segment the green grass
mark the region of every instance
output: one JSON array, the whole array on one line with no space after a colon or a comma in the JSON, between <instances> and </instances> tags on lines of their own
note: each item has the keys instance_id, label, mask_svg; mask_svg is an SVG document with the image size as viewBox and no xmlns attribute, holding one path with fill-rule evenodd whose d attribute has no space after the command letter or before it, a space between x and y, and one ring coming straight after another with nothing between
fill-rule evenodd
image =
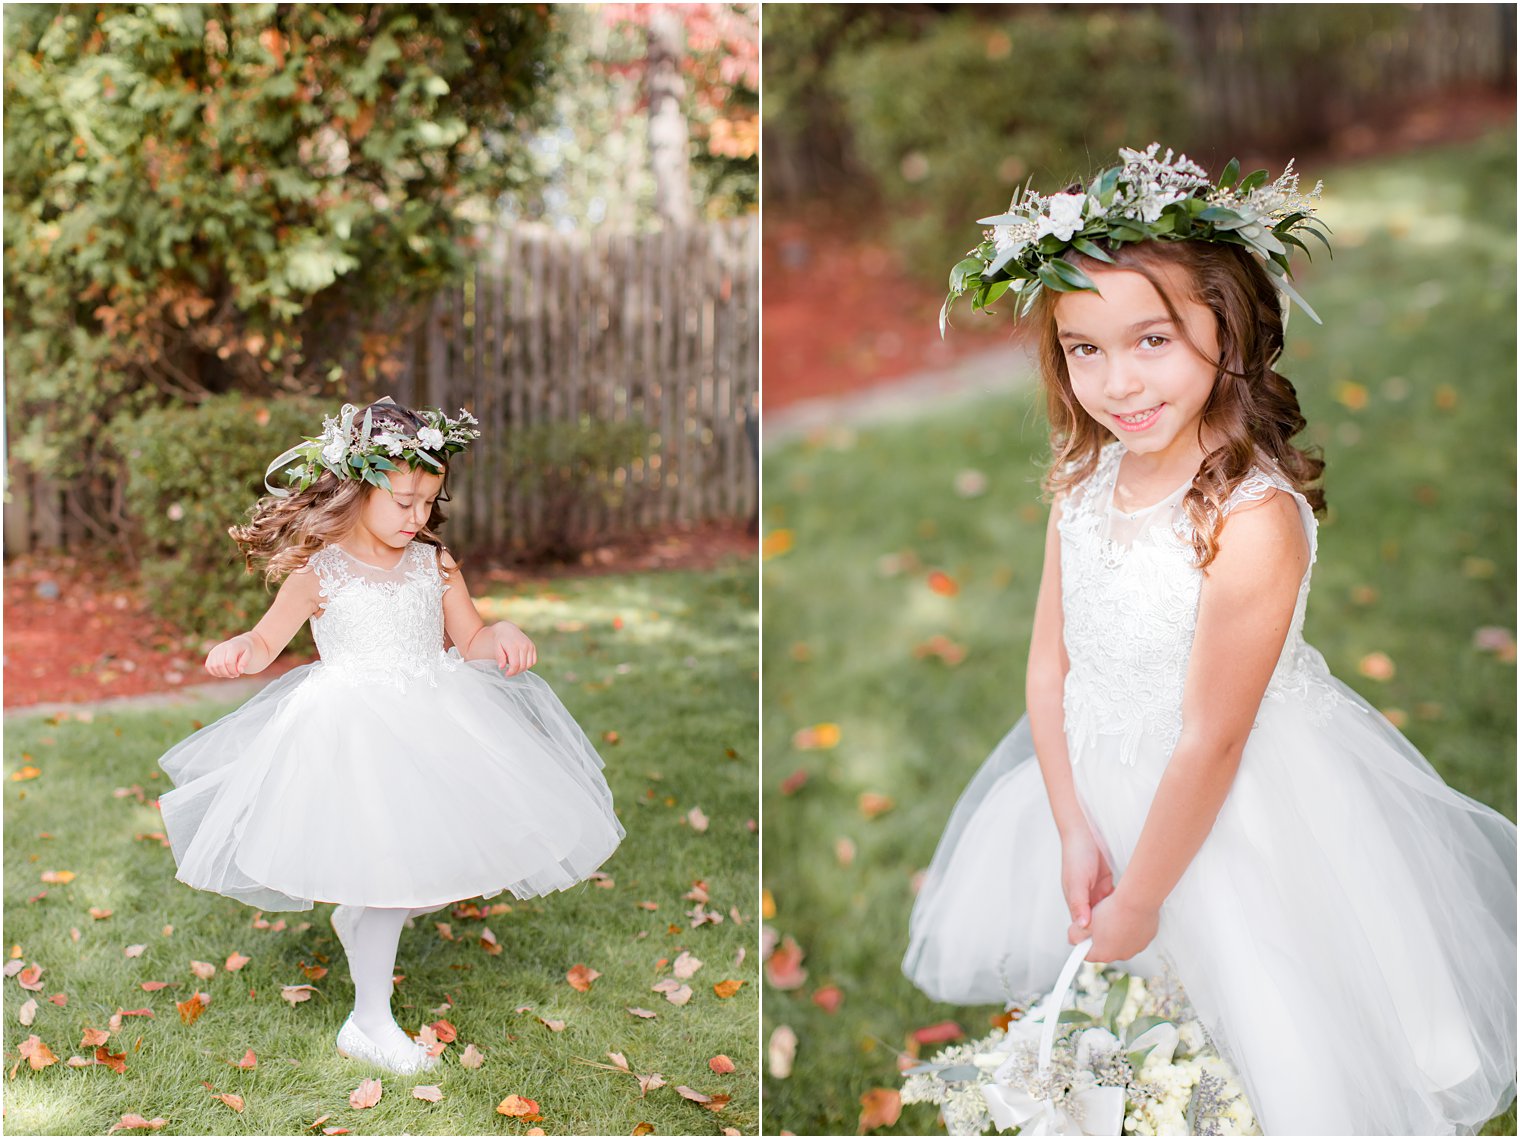
<instances>
[{"instance_id":1,"label":"green grass","mask_svg":"<svg viewBox=\"0 0 1520 1139\"><path fill-rule=\"evenodd\" d=\"M512 912L486 919L505 951L489 957L477 943L482 922L437 913L402 935L395 1009L409 1030L439 1018L432 1010L452 998L446 1016L460 1031L440 1070L403 1079L339 1059L332 1044L353 996L326 904L285 918L285 930L254 929L252 909L178 884L170 851L136 834L162 830L152 797L168 788L155 759L193 726L229 711L228 705L6 723L6 774L31 762L42 775L5 786L5 942L45 970L40 994L5 982L7 1068L30 1031L43 1038L61 1062L34 1073L24 1062L6 1089L6 1130L18 1134L101 1134L126 1111L166 1118L173 1134L301 1134L321 1115L356 1134L522 1134L531 1124L494 1113L498 1102L515 1093L538 1101L550 1134L628 1134L643 1120L663 1134L715 1134L728 1125L752 1133L758 1128L755 791L756 575L753 560L716 570L556 581L513 598L478 597L488 620L507 612L536 638L546 678L601 750L627 838L603 869L614 881L512 905ZM128 1018L108 1047L126 1054L127 1073L65 1067L86 1026L103 1028L116 1009L153 1008L155 1018ZM649 988L683 948L704 961L686 1006L671 1005ZM585 1066L578 1059L606 1062L609 1050L623 1052L636 1072L660 1072L669 1083L641 1100L633 1077ZM684 896L700 878L725 921L691 929ZM312 1000L293 1007L280 998L280 986L302 983L301 963L331 967ZM373 1110L351 1110L347 1096L368 1075L380 1075L385 1096ZM181 1024L174 1004L197 990L210 992L211 1004L194 1025ZM678 1085L734 1097L722 1112L710 1112L676 1094ZM572 990L564 974L581 961L602 973L586 994ZM241 1116L211 1097L202 1081L246 1098ZM468 1041L486 1052L482 1069L462 1069L457 1057ZM41 1008L30 1030L18 1025L18 1007L33 994ZM433 1105L411 1097L411 1086L440 1084L444 1099ZM72 870L78 877L67 885L42 885L44 870ZM499 811L508 826L510 804L459 803L459 811ZM720 1000L711 986L728 978L746 982L735 996ZM191 976L192 959L219 966L208 984ZM712 820L703 834L682 822L694 806ZM733 1059L735 1072L717 1076L707 1062L720 1053ZM417 818L417 843L449 818ZM148 802L113 797L113 788L145 787ZM221 967L234 950L253 959L237 974ZM250 1047L259 1057L255 1071L229 1067ZM443 941L432 923L449 919L459 940ZM653 1021L629 1016L627 1006L655 1010ZM558 1034L539 1024L538 1016L567 1022ZM154 994L139 989L149 979L171 982ZM91 906L115 911L107 920L91 920ZM134 960L122 951L136 942L148 947ZM54 992L69 996L63 1009L46 1002Z\"/></svg>"},{"instance_id":2,"label":"green grass","mask_svg":"<svg viewBox=\"0 0 1520 1139\"><path fill-rule=\"evenodd\" d=\"M950 809L972 772L1023 710L1023 675L1047 515L1037 488L1045 425L1033 392L925 415L912 425L830 433L770 450L765 461L766 531L792 530L794 548L764 564L764 883L774 900L773 930L794 936L806 952L807 984L791 993L767 989L764 1033L787 1023L800 1039L793 1075L764 1083L767 1132L854 1133L863 1091L899 1085L894 1055L911 1029L954 1017L974 1035L986 1030L988 1009L951 1008L929 1001L900 975L915 873L926 866ZM1479 626L1515 627L1515 352L1514 139L1508 132L1476 143L1326 172L1325 217L1337 235L1335 262L1321 258L1300 275L1300 289L1325 319L1323 328L1294 313L1285 364L1328 461L1329 516L1324 519L1306 632L1337 674L1394 717L1450 784L1514 817L1515 666L1473 646ZM841 739L833 750L798 750L791 741L799 727L837 722ZM966 647L965 661L954 668L912 650L938 634ZM895 1133L931 1133L939 1129L933 1106L906 1107ZM1359 675L1358 662L1375 650L1389 654L1397 673L1384 683ZM954 493L958 471L985 472L988 492L970 500ZM857 808L862 792L890 795L896 807L871 821ZM819 986L841 987L844 1004L830 1015L809 999ZM929 590L926 572L938 568L960 583L955 597ZM789 797L779 784L800 768L808 781ZM839 837L856 845L848 866L835 855ZM1514 1133L1512 1112L1486 1133Z\"/></svg>"}]
</instances>

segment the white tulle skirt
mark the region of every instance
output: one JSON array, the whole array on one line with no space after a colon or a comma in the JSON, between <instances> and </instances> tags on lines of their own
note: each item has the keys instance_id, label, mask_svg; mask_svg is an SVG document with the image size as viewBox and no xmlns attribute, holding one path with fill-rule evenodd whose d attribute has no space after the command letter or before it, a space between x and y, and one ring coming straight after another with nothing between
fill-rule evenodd
<instances>
[{"instance_id":1,"label":"white tulle skirt","mask_svg":"<svg viewBox=\"0 0 1520 1139\"><path fill-rule=\"evenodd\" d=\"M1516 1069L1516 827L1500 814L1446 786L1420 754L1351 688L1331 679L1341 697L1328 724L1317 725L1290 703L1264 701L1233 786L1211 833L1162 909L1158 936L1133 971L1146 972L1162 957L1170 963L1222 1054L1236 1066L1265 1134L1437 1135L1469 1133L1512 1102ZM1027 725L1022 719L978 772L955 808L915 904L904 971L926 994L952 1003L987 1003L1048 989L1066 955L1069 918L1060 885L1061 851ZM1118 877L1135 847L1167 755L1143 754L1129 767L1101 740L1073 768L1083 808Z\"/></svg>"},{"instance_id":2,"label":"white tulle skirt","mask_svg":"<svg viewBox=\"0 0 1520 1139\"><path fill-rule=\"evenodd\" d=\"M298 668L271 683L232 713L194 733L158 761L175 785L159 802L181 882L223 894L267 911L305 910L317 901L366 906L417 908L508 891L522 899L566 888L586 878L615 850L623 835L597 752L546 683L530 672L508 678L490 662L465 662L450 650L459 667L405 684L356 684L318 662Z\"/></svg>"}]
</instances>

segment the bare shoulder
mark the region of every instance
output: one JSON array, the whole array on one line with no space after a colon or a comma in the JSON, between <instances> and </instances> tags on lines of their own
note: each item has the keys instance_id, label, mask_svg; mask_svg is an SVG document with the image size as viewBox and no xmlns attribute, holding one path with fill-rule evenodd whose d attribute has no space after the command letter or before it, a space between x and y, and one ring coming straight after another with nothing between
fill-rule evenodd
<instances>
[{"instance_id":1,"label":"bare shoulder","mask_svg":"<svg viewBox=\"0 0 1520 1139\"><path fill-rule=\"evenodd\" d=\"M1270 488L1261 496L1237 503L1229 511L1219 535L1218 554L1209 569L1209 577L1218 575L1256 581L1289 573L1296 583L1309 562L1309 547L1297 500L1290 494L1278 488Z\"/></svg>"}]
</instances>

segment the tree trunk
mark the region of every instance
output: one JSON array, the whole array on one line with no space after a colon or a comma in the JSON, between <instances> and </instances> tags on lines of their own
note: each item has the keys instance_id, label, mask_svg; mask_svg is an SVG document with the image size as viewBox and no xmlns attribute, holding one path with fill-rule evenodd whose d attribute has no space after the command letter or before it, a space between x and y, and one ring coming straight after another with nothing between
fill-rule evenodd
<instances>
[{"instance_id":1,"label":"tree trunk","mask_svg":"<svg viewBox=\"0 0 1520 1139\"><path fill-rule=\"evenodd\" d=\"M648 24L649 142L651 167L655 184L655 210L668 224L688 224L692 219L692 200L689 175L689 130L683 107L684 83L679 64L682 49L683 31L679 14L666 6L653 13Z\"/></svg>"}]
</instances>

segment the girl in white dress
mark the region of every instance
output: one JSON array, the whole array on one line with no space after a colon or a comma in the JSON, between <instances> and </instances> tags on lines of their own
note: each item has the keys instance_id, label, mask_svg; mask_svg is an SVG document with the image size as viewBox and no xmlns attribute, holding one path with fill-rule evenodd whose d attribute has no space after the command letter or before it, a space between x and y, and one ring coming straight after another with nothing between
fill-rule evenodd
<instances>
[{"instance_id":1,"label":"girl in white dress","mask_svg":"<svg viewBox=\"0 0 1520 1139\"><path fill-rule=\"evenodd\" d=\"M597 752L546 684L529 671L537 657L533 642L511 622L483 625L458 565L438 540L449 460L477 436L473 416L404 410L387 398L359 413L349 405L323 431L271 463L270 475L294 462L288 490L270 485L247 524L230 529L250 567L263 560L266 580L284 580L269 610L253 629L214 646L205 663L220 678L261 672L309 619L321 659L275 680L237 710L191 735L159 759L176 788L159 800L180 881L272 911L310 909L315 901L338 903L331 920L346 952L355 988L355 1008L338 1035L339 1052L405 1074L439 1063L399 1027L391 1013L392 976L401 929L409 917L438 910L458 899L509 891L522 899L569 887L592 874L623 837Z\"/></svg>"},{"instance_id":2,"label":"girl in white dress","mask_svg":"<svg viewBox=\"0 0 1520 1139\"><path fill-rule=\"evenodd\" d=\"M952 298L968 291L980 307L1007 293L1037 319L1054 457L1047 482L1053 501L1028 665L1027 711L961 795L914 906L905 973L933 998L976 1004L1049 989L1071 945L1092 938L1088 957L1146 974L1164 963L1174 971L1221 1054L1236 1067L1265 1134L1467 1134L1513 1101L1516 1057L1515 825L1488 807L1452 790L1386 719L1334 676L1302 636L1324 463L1290 442L1305 424L1292 385L1277 371L1288 296L1307 309L1285 277L1289 247L1315 231L1314 202L1290 171L1270 185L1231 166L1215 185L1195 165L1152 147L1059 196L1024 195L952 275Z\"/></svg>"}]
</instances>

